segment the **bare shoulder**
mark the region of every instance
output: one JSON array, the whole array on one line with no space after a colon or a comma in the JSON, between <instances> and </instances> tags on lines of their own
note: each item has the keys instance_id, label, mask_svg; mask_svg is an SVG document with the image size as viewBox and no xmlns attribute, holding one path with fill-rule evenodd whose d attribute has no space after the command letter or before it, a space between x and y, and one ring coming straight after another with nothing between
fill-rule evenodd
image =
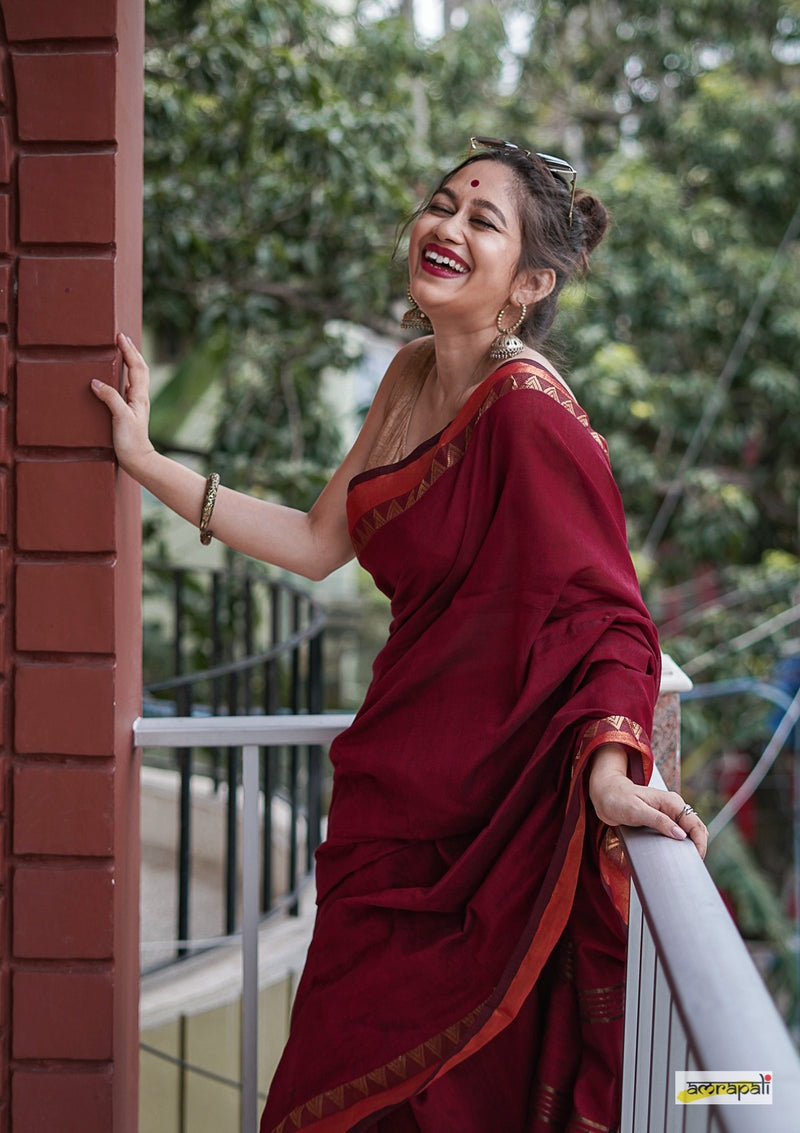
<instances>
[{"instance_id":1,"label":"bare shoulder","mask_svg":"<svg viewBox=\"0 0 800 1133\"><path fill-rule=\"evenodd\" d=\"M542 365L552 376L567 392L572 398L577 400L575 393L550 359L539 351L532 349L526 349L525 356L530 358Z\"/></svg>"},{"instance_id":2,"label":"bare shoulder","mask_svg":"<svg viewBox=\"0 0 800 1133\"><path fill-rule=\"evenodd\" d=\"M394 356L389 365L380 384L376 398L381 395L387 400L397 384L402 378L415 368L414 364L432 353L434 340L432 334L413 340L403 345Z\"/></svg>"}]
</instances>

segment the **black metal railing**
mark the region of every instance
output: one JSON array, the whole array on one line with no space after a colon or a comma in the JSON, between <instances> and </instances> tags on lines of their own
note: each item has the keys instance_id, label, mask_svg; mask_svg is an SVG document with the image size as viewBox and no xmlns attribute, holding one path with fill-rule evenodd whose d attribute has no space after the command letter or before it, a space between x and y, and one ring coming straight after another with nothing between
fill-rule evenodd
<instances>
[{"instance_id":1,"label":"black metal railing","mask_svg":"<svg viewBox=\"0 0 800 1133\"><path fill-rule=\"evenodd\" d=\"M145 646L145 715L210 715L315 711L322 698L321 647L325 616L322 606L303 590L254 570L196 570L160 564L145 564L145 597L161 605L162 618L146 620L145 628L154 627L154 640Z\"/></svg>"},{"instance_id":2,"label":"black metal railing","mask_svg":"<svg viewBox=\"0 0 800 1133\"><path fill-rule=\"evenodd\" d=\"M146 621L144 716L207 717L320 713L323 708L322 644L325 615L321 605L303 590L255 570L192 570L161 564L145 564L146 609L154 612ZM313 855L321 839L324 788L322 750L318 745L263 748L260 759L260 782L263 795L261 913L285 907L296 913L299 888L313 866ZM215 938L192 939L193 869L193 794L201 781L208 783L224 808L224 846L220 884L223 896L221 936L237 932L237 896L239 889L241 763L239 749L211 747L148 752L148 764L175 773L177 816L175 937L168 949L164 941L156 968L197 951ZM281 833L272 828L275 809L286 819Z\"/></svg>"}]
</instances>

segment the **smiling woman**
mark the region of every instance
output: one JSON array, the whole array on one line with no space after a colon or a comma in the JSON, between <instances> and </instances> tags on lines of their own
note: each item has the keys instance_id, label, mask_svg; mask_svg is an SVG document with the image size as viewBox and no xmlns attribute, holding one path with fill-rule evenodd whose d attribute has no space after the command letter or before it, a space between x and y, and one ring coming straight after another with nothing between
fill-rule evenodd
<instances>
[{"instance_id":1,"label":"smiling woman","mask_svg":"<svg viewBox=\"0 0 800 1133\"><path fill-rule=\"evenodd\" d=\"M238 549L316 579L356 554L392 602L393 622L362 709L331 749L334 779L327 840L317 854L318 913L314 938L294 1005L291 1033L262 1117L261 1132L375 1130L379 1133L529 1133L533 1130L614 1130L619 1122L626 881L615 851L614 825L645 825L705 850L705 827L678 795L649 789L649 731L659 682L660 652L627 550L623 512L604 442L541 349L565 280L584 268L608 221L599 200L576 189L565 161L485 138L486 147L444 178L419 211L409 237L410 323L430 333L397 352L353 447L308 515L233 492L158 455L147 438L147 365L128 338L119 338L129 377L124 397L105 385L94 390L112 411L116 449L122 465L175 510Z\"/></svg>"}]
</instances>

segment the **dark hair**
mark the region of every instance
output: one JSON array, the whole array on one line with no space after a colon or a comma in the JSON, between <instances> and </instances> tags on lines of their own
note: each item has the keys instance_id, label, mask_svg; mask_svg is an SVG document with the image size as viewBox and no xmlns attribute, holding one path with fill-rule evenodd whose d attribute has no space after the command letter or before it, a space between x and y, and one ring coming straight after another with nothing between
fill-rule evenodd
<instances>
[{"instance_id":1,"label":"dark hair","mask_svg":"<svg viewBox=\"0 0 800 1133\"><path fill-rule=\"evenodd\" d=\"M516 333L530 345L539 345L546 338L556 315L559 295L564 285L574 276L584 274L588 267L588 257L604 236L609 222L608 212L598 198L580 189L576 192L571 225L569 220L570 188L562 178L552 173L539 157L526 155L522 150L496 149L479 152L470 156L443 177L420 211L424 211L430 201L461 169L478 161L497 161L512 170L516 181L522 248L517 270L523 272L546 268L555 271L556 282L552 292L529 310L524 322Z\"/></svg>"}]
</instances>

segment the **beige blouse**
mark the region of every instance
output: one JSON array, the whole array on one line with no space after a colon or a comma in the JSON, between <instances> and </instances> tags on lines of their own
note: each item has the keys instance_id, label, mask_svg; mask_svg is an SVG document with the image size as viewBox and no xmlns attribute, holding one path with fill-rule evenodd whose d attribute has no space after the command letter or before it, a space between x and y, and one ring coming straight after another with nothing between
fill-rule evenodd
<instances>
[{"instance_id":1,"label":"beige blouse","mask_svg":"<svg viewBox=\"0 0 800 1133\"><path fill-rule=\"evenodd\" d=\"M405 367L395 382L388 400L384 420L367 458L365 470L386 466L401 460L406 454L407 435L413 410L423 386L433 366L435 353L434 346L431 341L413 352Z\"/></svg>"}]
</instances>

